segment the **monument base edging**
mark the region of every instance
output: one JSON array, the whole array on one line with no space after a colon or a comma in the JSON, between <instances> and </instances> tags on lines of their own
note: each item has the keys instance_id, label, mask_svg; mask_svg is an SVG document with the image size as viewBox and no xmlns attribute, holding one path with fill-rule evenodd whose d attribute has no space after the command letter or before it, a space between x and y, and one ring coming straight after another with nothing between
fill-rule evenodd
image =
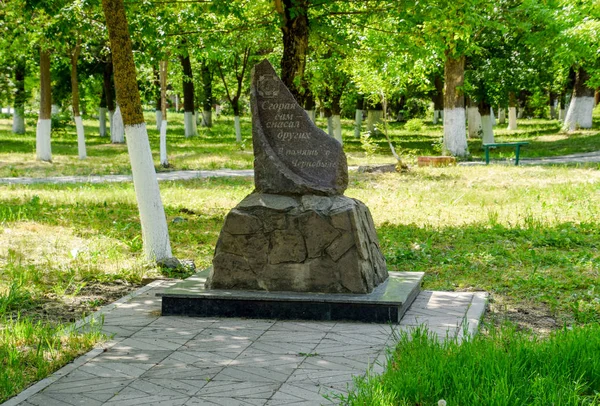
<instances>
[{"instance_id":1,"label":"monument base edging","mask_svg":"<svg viewBox=\"0 0 600 406\"><path fill-rule=\"evenodd\" d=\"M198 273L191 277L174 285L158 295L162 297L162 316L231 317L296 320L349 321L379 323L398 323L406 311L420 292L420 286L424 274L420 272L389 272L389 278L368 294L336 294L293 292L278 292L208 289L204 285L211 269L207 269Z\"/></svg>"}]
</instances>

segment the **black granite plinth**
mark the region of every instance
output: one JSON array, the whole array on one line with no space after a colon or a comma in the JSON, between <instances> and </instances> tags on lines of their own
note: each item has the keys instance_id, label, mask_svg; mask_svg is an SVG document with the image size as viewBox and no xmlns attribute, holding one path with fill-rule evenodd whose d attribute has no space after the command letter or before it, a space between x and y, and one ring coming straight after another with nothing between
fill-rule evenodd
<instances>
[{"instance_id":1,"label":"black granite plinth","mask_svg":"<svg viewBox=\"0 0 600 406\"><path fill-rule=\"evenodd\" d=\"M389 272L389 278L368 294L336 294L250 291L205 289L204 285L210 270L204 270L158 294L162 299L162 316L225 317L234 317L276 319L290 319L336 321L354 321L378 323L398 322L419 293L423 272Z\"/></svg>"}]
</instances>

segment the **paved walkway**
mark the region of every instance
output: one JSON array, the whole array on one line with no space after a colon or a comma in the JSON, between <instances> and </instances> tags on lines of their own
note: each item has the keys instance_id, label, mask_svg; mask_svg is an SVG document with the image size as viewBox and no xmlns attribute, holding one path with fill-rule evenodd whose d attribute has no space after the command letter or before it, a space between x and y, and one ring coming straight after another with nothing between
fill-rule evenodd
<instances>
[{"instance_id":1,"label":"paved walkway","mask_svg":"<svg viewBox=\"0 0 600 406\"><path fill-rule=\"evenodd\" d=\"M221 405L226 406L249 405L315 405L340 403L335 395L346 394L354 376L362 376L369 370L375 373L381 372L386 359L386 349L394 346L394 335L400 330L423 324L428 325L431 331L442 338L474 333L485 308L486 293L421 292L399 325L386 325L351 323L169 317L160 317L160 298L154 296L171 283L159 280L118 301L78 324L75 328L85 328L90 318L104 316L103 332L115 335L111 341L85 355L6 402L3 406L26 405L50 406L59 405L162 405Z\"/></svg>"},{"instance_id":2,"label":"paved walkway","mask_svg":"<svg viewBox=\"0 0 600 406\"><path fill-rule=\"evenodd\" d=\"M0 184L36 184L41 183L52 184L75 183L97 183L130 182L132 179L131 175L95 175L91 176L65 176L41 178L20 177L0 178ZM243 170L223 169L218 170L193 170L162 172L156 173L159 181L188 180L197 178L218 177L252 177L254 174L252 169ZM585 153L553 157L543 158L520 158L520 165L540 165L600 163L600 151ZM475 161L471 162L462 162L458 165L466 166L485 165L484 161ZM514 160L492 160L491 164L499 164L514 165ZM355 170L359 167L349 167L350 170Z\"/></svg>"}]
</instances>

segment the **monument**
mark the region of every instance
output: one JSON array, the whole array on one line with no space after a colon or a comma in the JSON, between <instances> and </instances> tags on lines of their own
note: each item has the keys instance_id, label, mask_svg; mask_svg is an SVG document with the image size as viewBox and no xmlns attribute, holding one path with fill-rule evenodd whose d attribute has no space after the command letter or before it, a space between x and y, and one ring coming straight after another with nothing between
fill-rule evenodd
<instances>
[{"instance_id":1,"label":"monument","mask_svg":"<svg viewBox=\"0 0 600 406\"><path fill-rule=\"evenodd\" d=\"M213 267L168 290L163 296L163 314L188 314L192 315L355 320L384 322L397 320L418 293L422 273L395 273L389 278L371 214L363 202L343 196L348 183L348 167L341 144L316 126L279 78L268 60L255 65L252 76L251 97L255 190L227 214L216 246Z\"/></svg>"}]
</instances>

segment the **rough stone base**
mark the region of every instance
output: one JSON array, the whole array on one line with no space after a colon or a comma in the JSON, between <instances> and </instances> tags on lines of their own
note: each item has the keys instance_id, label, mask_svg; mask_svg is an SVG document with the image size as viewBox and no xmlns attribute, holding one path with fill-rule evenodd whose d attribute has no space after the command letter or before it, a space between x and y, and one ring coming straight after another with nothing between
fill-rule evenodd
<instances>
[{"instance_id":1,"label":"rough stone base","mask_svg":"<svg viewBox=\"0 0 600 406\"><path fill-rule=\"evenodd\" d=\"M225 289L331 293L369 293L388 277L385 260L381 252L373 221L368 208L360 201L342 196L333 197L310 195L294 197L280 195L255 193L248 196L227 215L217 244L211 272L206 285L209 289Z\"/></svg>"}]
</instances>

